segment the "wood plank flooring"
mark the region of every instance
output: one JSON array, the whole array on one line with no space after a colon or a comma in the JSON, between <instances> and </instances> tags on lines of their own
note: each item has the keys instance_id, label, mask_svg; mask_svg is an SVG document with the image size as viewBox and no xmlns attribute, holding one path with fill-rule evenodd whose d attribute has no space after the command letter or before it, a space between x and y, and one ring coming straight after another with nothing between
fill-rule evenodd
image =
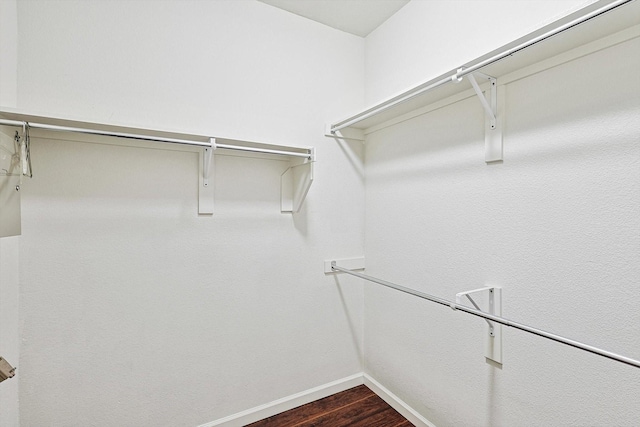
<instances>
[{"instance_id":1,"label":"wood plank flooring","mask_svg":"<svg viewBox=\"0 0 640 427\"><path fill-rule=\"evenodd\" d=\"M412 424L368 388L364 384L350 389L248 425L247 427L376 427L412 427Z\"/></svg>"}]
</instances>

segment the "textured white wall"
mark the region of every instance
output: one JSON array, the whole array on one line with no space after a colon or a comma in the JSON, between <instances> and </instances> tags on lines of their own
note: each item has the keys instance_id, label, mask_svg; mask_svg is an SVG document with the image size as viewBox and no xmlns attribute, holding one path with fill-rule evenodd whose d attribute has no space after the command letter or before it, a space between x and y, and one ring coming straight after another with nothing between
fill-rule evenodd
<instances>
[{"instance_id":1,"label":"textured white wall","mask_svg":"<svg viewBox=\"0 0 640 427\"><path fill-rule=\"evenodd\" d=\"M0 355L8 361L14 367L18 366L20 345L19 334L19 283L18 279L19 273L19 237L2 237L0 241ZM19 422L19 410L18 406L20 370L16 370L16 376L0 383L0 426L17 426Z\"/></svg>"},{"instance_id":2,"label":"textured white wall","mask_svg":"<svg viewBox=\"0 0 640 427\"><path fill-rule=\"evenodd\" d=\"M534 0L428 0L413 0L366 38L366 99L368 103L376 103L447 72L533 31L595 0L564 0L556 1Z\"/></svg>"},{"instance_id":3,"label":"textured white wall","mask_svg":"<svg viewBox=\"0 0 640 427\"><path fill-rule=\"evenodd\" d=\"M19 106L25 110L79 116L93 120L205 133L317 148L316 178L302 212L293 216L279 213L279 179L287 164L281 161L231 156L215 157L216 212L213 218L197 217L197 155L164 150L113 146L61 140L34 139L33 156L34 178L24 183L21 253L22 347L21 415L24 426L147 425L172 426L204 423L361 372L362 289L350 286L343 288L321 272L323 259L359 255L363 253L364 188L359 158L346 160L339 145L325 143L322 123L362 104L363 40L254 1L107 2L85 1L65 2L31 1L19 3Z\"/></svg>"},{"instance_id":4,"label":"textured white wall","mask_svg":"<svg viewBox=\"0 0 640 427\"><path fill-rule=\"evenodd\" d=\"M79 115L119 123L208 132L240 139L308 145L309 131L324 132L324 119L361 107L362 102L363 40L359 37L341 34L319 24L252 0L178 1L173 0L120 2L102 0L54 2L36 0L19 4L19 106L64 114Z\"/></svg>"},{"instance_id":5,"label":"textured white wall","mask_svg":"<svg viewBox=\"0 0 640 427\"><path fill-rule=\"evenodd\" d=\"M503 316L640 360L640 315L636 300L640 271L640 81L635 71L640 65L640 39L636 39L507 85L504 164L484 164L484 117L477 99L471 98L369 135L366 147L366 253L368 273L453 301L457 292L493 284L503 287ZM365 288L365 370L439 427L587 426L637 426L640 419L640 370L516 330L504 329L504 366L501 371L484 363L483 334L487 327L482 320L372 284Z\"/></svg>"},{"instance_id":6,"label":"textured white wall","mask_svg":"<svg viewBox=\"0 0 640 427\"><path fill-rule=\"evenodd\" d=\"M0 238L0 355L10 362L13 366L17 366L19 359L19 283L18 279L19 263L19 237ZM15 0L2 0L0 4L0 105L11 107L16 105L17 81L17 4ZM18 370L15 377L0 384L0 426L15 426L19 425L18 392L20 370Z\"/></svg>"},{"instance_id":7,"label":"textured white wall","mask_svg":"<svg viewBox=\"0 0 640 427\"><path fill-rule=\"evenodd\" d=\"M18 105L24 109L96 120L318 147L317 177L302 213L292 218L278 213L278 178L285 166L281 161L225 156L216 157L216 213L214 218L196 218L196 157L193 153L38 139L34 141L34 179L24 184L20 271L22 307L21 412L23 425L196 425L358 372L361 368L362 293L357 282L322 276L320 260L362 254L365 229L368 272L451 299L458 291L493 282L505 287L505 315L638 358L633 283L638 281L638 200L637 95L624 80L637 84L633 65L621 68L614 58L636 52L637 46L624 45L509 86L505 165L485 166L482 160L482 112L472 99L374 134L368 144L366 223L361 157L358 143L345 149L322 138L322 123L360 107L363 97L363 41L252 1L180 2L19 2ZM495 371L482 361L482 321L371 287L366 293L366 370L438 425L631 425L637 418L638 376L632 369L515 331L505 331L505 370ZM429 40L411 21L429 2L414 1L367 40L368 100L379 100L439 72L423 66L426 55L410 56ZM504 8L505 27L465 54L474 57L583 2L535 2L545 9L524 19ZM468 57L439 62L436 54L431 62L449 70ZM608 85L594 83L611 71L622 77ZM573 70L595 69L575 80Z\"/></svg>"},{"instance_id":8,"label":"textured white wall","mask_svg":"<svg viewBox=\"0 0 640 427\"><path fill-rule=\"evenodd\" d=\"M15 107L17 100L17 0L3 0L0 4L0 57L2 60L0 64L0 105L11 107Z\"/></svg>"}]
</instances>

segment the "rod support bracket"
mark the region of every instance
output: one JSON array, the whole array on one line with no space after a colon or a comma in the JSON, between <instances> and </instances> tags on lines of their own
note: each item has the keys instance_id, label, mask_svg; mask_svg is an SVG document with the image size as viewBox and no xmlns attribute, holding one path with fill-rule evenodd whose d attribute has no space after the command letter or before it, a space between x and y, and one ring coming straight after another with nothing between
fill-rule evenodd
<instances>
[{"instance_id":1,"label":"rod support bracket","mask_svg":"<svg viewBox=\"0 0 640 427\"><path fill-rule=\"evenodd\" d=\"M360 257L339 259L325 260L324 263L324 274L336 273L340 273L340 271L334 267L338 266L350 270L365 270L365 260L364 256Z\"/></svg>"},{"instance_id":2,"label":"rod support bracket","mask_svg":"<svg viewBox=\"0 0 640 427\"><path fill-rule=\"evenodd\" d=\"M504 85L498 93L498 86L496 78L480 72L475 71L470 73L466 74L485 112L485 163L491 163L502 162L503 158L503 144L502 125L504 113ZM489 85L488 89L483 92L477 79L479 79L484 82L488 81Z\"/></svg>"},{"instance_id":3,"label":"rod support bracket","mask_svg":"<svg viewBox=\"0 0 640 427\"><path fill-rule=\"evenodd\" d=\"M214 210L214 194L215 186L213 182L209 181L213 179L213 170L214 166L213 157L213 151L217 149L216 139L212 137L208 139L210 146L206 146L199 154L201 160L199 160L200 165L200 169L198 174L199 178L198 189L198 214L208 216L213 214Z\"/></svg>"},{"instance_id":4,"label":"rod support bracket","mask_svg":"<svg viewBox=\"0 0 640 427\"><path fill-rule=\"evenodd\" d=\"M459 83L463 80L463 76L460 76L460 73L465 69L463 68L458 68L456 73L455 74L451 76L451 81L454 83Z\"/></svg>"},{"instance_id":5,"label":"rod support bracket","mask_svg":"<svg viewBox=\"0 0 640 427\"><path fill-rule=\"evenodd\" d=\"M456 294L456 303L461 304L463 297L467 299L476 310L489 314L502 317L502 310L501 287L490 286L473 290L462 292ZM496 364L502 365L502 325L484 318L488 325L485 341L485 356L488 363ZM482 299L481 304L477 303L472 297L472 295ZM480 304L485 305L486 309L481 308Z\"/></svg>"},{"instance_id":6,"label":"rod support bracket","mask_svg":"<svg viewBox=\"0 0 640 427\"><path fill-rule=\"evenodd\" d=\"M209 180L211 172L211 167L213 156L213 151L217 149L216 140L217 139L213 138L208 138L211 146L204 149L203 164L203 186L208 188L209 184Z\"/></svg>"},{"instance_id":7,"label":"rod support bracket","mask_svg":"<svg viewBox=\"0 0 640 427\"><path fill-rule=\"evenodd\" d=\"M467 74L467 76L475 92L479 99L486 114L490 121L490 126L492 130L495 130L497 125L497 118L496 120L497 112L497 78L478 72ZM489 90L490 92L489 100L488 102L476 79L476 75L483 79L489 80L490 86Z\"/></svg>"}]
</instances>

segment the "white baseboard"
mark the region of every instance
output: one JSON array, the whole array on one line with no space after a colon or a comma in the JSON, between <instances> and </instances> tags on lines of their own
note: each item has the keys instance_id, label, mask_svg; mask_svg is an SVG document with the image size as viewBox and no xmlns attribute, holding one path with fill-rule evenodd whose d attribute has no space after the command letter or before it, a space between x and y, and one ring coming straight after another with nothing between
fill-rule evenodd
<instances>
[{"instance_id":1,"label":"white baseboard","mask_svg":"<svg viewBox=\"0 0 640 427\"><path fill-rule=\"evenodd\" d=\"M434 424L422 416L394 394L383 386L378 382L367 374L363 374L364 384L380 397L403 416L417 427L436 427Z\"/></svg>"},{"instance_id":2,"label":"white baseboard","mask_svg":"<svg viewBox=\"0 0 640 427\"><path fill-rule=\"evenodd\" d=\"M437 427L421 415L378 382L367 374L360 373L335 381L262 405L198 426L199 427L242 427L246 425L297 407L363 384L369 388L403 416L417 427Z\"/></svg>"},{"instance_id":3,"label":"white baseboard","mask_svg":"<svg viewBox=\"0 0 640 427\"><path fill-rule=\"evenodd\" d=\"M211 422L203 424L197 427L241 427L280 413L334 394L363 384L363 375L360 373L348 377L279 399L275 401L246 410Z\"/></svg>"}]
</instances>

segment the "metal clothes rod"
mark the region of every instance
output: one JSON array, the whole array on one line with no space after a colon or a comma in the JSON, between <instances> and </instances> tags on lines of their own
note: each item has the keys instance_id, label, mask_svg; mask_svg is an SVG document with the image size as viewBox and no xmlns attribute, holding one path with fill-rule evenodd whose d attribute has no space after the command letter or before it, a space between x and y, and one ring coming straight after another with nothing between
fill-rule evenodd
<instances>
[{"instance_id":1,"label":"metal clothes rod","mask_svg":"<svg viewBox=\"0 0 640 427\"><path fill-rule=\"evenodd\" d=\"M547 32L524 42L512 48L506 50L467 68L462 68L457 72L449 76L423 87L418 87L406 93L381 104L354 117L331 127L331 132L334 133L338 131L375 115L426 92L430 91L450 82L458 82L461 78L478 70L501 60L533 45L549 38L575 26L583 23L593 18L635 0L616 0L606 5Z\"/></svg>"},{"instance_id":2,"label":"metal clothes rod","mask_svg":"<svg viewBox=\"0 0 640 427\"><path fill-rule=\"evenodd\" d=\"M225 144L216 143L217 148L236 150L241 151L258 152L268 154L286 155L289 156L311 159L311 154L307 153L294 152L278 150L268 149L264 149L251 147L237 146Z\"/></svg>"},{"instance_id":3,"label":"metal clothes rod","mask_svg":"<svg viewBox=\"0 0 640 427\"><path fill-rule=\"evenodd\" d=\"M584 15L561 26L553 29L541 35L522 43L517 46L507 50L459 72L455 75L459 78L474 72L481 68L494 63L507 57L518 51L524 49L582 23L634 0L618 0L610 3L589 13Z\"/></svg>"},{"instance_id":4,"label":"metal clothes rod","mask_svg":"<svg viewBox=\"0 0 640 427\"><path fill-rule=\"evenodd\" d=\"M331 265L333 270L342 272L403 292L461 311L479 317L507 326L511 327L536 335L558 342L629 365L640 368L640 361L605 350L571 339L535 328L497 316L450 301L383 280L352 271L338 266L333 261Z\"/></svg>"},{"instance_id":5,"label":"metal clothes rod","mask_svg":"<svg viewBox=\"0 0 640 427\"><path fill-rule=\"evenodd\" d=\"M104 131L95 129L71 127L10 120L0 119L0 125L15 126L21 127L25 126L34 129L39 129L55 131L114 137L147 141L168 143L203 147L208 148L212 147L211 142L206 142L146 135L120 132ZM215 144L215 148L270 154L284 155L289 156L306 158L312 160L312 153L308 152L306 153L251 147L240 146L225 144Z\"/></svg>"}]
</instances>

